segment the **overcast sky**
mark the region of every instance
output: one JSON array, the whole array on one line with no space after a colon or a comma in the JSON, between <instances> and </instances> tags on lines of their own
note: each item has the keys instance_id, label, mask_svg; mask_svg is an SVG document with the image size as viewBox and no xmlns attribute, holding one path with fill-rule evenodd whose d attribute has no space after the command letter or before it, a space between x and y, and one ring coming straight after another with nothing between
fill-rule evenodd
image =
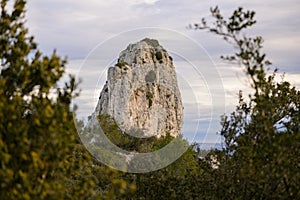
<instances>
[{"instance_id":1,"label":"overcast sky","mask_svg":"<svg viewBox=\"0 0 300 200\"><path fill-rule=\"evenodd\" d=\"M300 89L300 70L299 66L300 38L300 4L298 0L288 0L284 1L274 0L262 0L243 1L229 0L225 1L217 0L204 1L196 0L91 0L80 1L68 0L29 0L27 7L27 24L41 50L49 55L55 48L59 55L68 57L69 63L67 67L68 72L78 73L81 65L80 73L86 77L90 74L95 77L89 86L89 92L83 94L80 100L92 110L106 77L105 70L108 64L114 62L121 50L125 49L128 44L143 38L157 36L163 46L175 56L178 55L175 65L185 105L185 122L184 135L192 141L195 128L198 133L194 139L199 142L215 142L219 139L216 133L221 127L217 125L220 120L219 116L233 110L237 100L237 94L239 90L249 91L247 82L239 66L224 63L218 58L222 54L227 54L233 52L232 48L219 38L204 31L194 31L186 29L189 23L199 22L202 17L209 17L209 7L218 5L224 15L228 15L239 6L256 11L258 23L251 29L251 34L260 35L265 39L264 50L271 61L283 72L287 73L286 78ZM104 59L100 67L98 63L93 65L91 59L100 57ZM186 46L181 46L180 42L176 43L182 36L190 42L185 42ZM88 80L83 80L83 87L85 91ZM217 70L218 74L213 70L207 70L211 66ZM178 45L184 51L179 54ZM190 100L191 92L195 98ZM89 62L82 62L89 57ZM191 70L186 70L190 64ZM102 48L107 48L107 53ZM191 73L194 69L197 73ZM89 64L89 68L84 68Z\"/></svg>"}]
</instances>

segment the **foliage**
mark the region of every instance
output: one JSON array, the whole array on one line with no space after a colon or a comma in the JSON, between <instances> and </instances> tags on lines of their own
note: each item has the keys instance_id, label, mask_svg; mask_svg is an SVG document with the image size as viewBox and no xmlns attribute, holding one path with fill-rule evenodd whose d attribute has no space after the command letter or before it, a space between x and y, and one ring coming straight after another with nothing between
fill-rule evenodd
<instances>
[{"instance_id":1,"label":"foliage","mask_svg":"<svg viewBox=\"0 0 300 200\"><path fill-rule=\"evenodd\" d=\"M159 139L155 138L157 137L138 138L125 133L120 129L114 119L109 116L111 115L106 114L102 114L100 115L99 116L99 120L101 127L103 131L111 142L113 143L117 146L125 150L130 151L134 151L142 153L146 153L148 152L157 150L168 144L173 138L170 134L165 134L167 135Z\"/></svg>"},{"instance_id":2,"label":"foliage","mask_svg":"<svg viewBox=\"0 0 300 200\"><path fill-rule=\"evenodd\" d=\"M71 75L70 80L65 83L64 87L58 87L56 83L60 80L64 72L66 61L57 56L55 52L49 56L44 56L37 48L32 36L28 36L28 31L24 24L25 8L26 0L15 0L12 9L7 8L7 0L1 0L0 35L0 55L1 59L0 78L0 177L0 199L78 199L110 197L114 198L127 192L127 183L120 179L111 179L113 173L106 168L100 169L94 166L92 158L79 142L73 122L73 115L70 108L71 99L77 95L76 90L77 83ZM102 174L100 179L110 183L110 188L105 189L103 182L99 182L92 176L95 171Z\"/></svg>"},{"instance_id":3,"label":"foliage","mask_svg":"<svg viewBox=\"0 0 300 200\"><path fill-rule=\"evenodd\" d=\"M186 152L176 161L167 167L156 171L143 174L133 174L123 173L122 177L130 183L135 183L137 191L136 190L135 196L139 199L168 199L172 198L189 199L193 199L201 195L198 191L198 186L194 184L196 180L201 177L202 171L200 167L200 163L197 152L194 150L194 146L190 146ZM101 127L108 138L116 145L123 149L130 151L145 152L149 152L161 149L172 141L174 138L168 134L165 136L158 139L154 137L148 138L136 138L126 134L121 131L114 120L109 115L105 114L99 116ZM182 142L186 143L188 142L182 139Z\"/></svg>"},{"instance_id":4,"label":"foliage","mask_svg":"<svg viewBox=\"0 0 300 200\"><path fill-rule=\"evenodd\" d=\"M119 62L114 66L116 66L121 67L129 64L126 62L121 61Z\"/></svg>"},{"instance_id":5,"label":"foliage","mask_svg":"<svg viewBox=\"0 0 300 200\"><path fill-rule=\"evenodd\" d=\"M163 57L162 52L159 51L155 53L155 56L157 60L161 60Z\"/></svg>"},{"instance_id":6,"label":"foliage","mask_svg":"<svg viewBox=\"0 0 300 200\"><path fill-rule=\"evenodd\" d=\"M231 115L222 117L222 128L220 133L224 138L226 148L209 152L203 159L203 150L198 149L196 145L191 145L183 156L166 168L143 174L131 174L119 172L105 166L94 159L80 142L77 136L70 107L71 99L77 95L76 90L77 82L72 76L61 88L56 85L64 73L66 62L54 53L48 57L42 55L32 37L28 36L28 31L24 26L24 8L26 1L16 0L11 13L7 8L7 0L1 0L0 39L0 55L1 59L0 78L0 199L165 199L296 199L300 194L299 182L300 178L299 162L300 154L300 92L285 81L275 83L276 69L270 76L267 68L271 63L261 51L263 41L261 37L250 38L245 35L243 30L255 24L254 11L245 11L239 7L226 21L217 7L211 10L215 22L210 26L204 18L200 24L195 24L194 29L206 29L222 37L236 48L237 52L234 56L226 56L222 58L243 65L254 92L247 102L240 92L239 103L235 111ZM114 120L107 115L100 115L99 119L101 126L109 139L118 146L129 151L148 152L157 150L170 143L173 138L168 134L159 139L153 137L145 139L132 137L122 132ZM156 41L147 39L156 45ZM182 139L183 144L188 142Z\"/></svg>"},{"instance_id":7,"label":"foliage","mask_svg":"<svg viewBox=\"0 0 300 200\"><path fill-rule=\"evenodd\" d=\"M217 6L211 12L215 22L209 25L204 18L200 24L195 24L193 28L200 29L206 29L220 36L225 40L234 45L237 52L234 56L222 56L223 60L236 61L243 66L254 90L254 94L249 96L249 102L245 101L240 91L239 104L234 112L229 116L222 117L222 129L220 133L224 138L226 147L222 152L215 152L214 156L218 158L221 166L216 170L208 170L206 175L207 179L206 184L213 188L214 194L208 194L211 198L224 199L295 199L300 195L300 187L298 183L300 179L299 163L300 153L300 92L290 85L290 83L283 80L280 82L275 82L276 70L269 76L267 67L271 63L261 51L263 41L261 37L247 37L243 31L257 22L254 20L255 12L251 11L245 11L241 8L236 9L230 18L227 21L221 14Z\"/></svg>"},{"instance_id":8,"label":"foliage","mask_svg":"<svg viewBox=\"0 0 300 200\"><path fill-rule=\"evenodd\" d=\"M200 163L196 153L191 146L180 158L173 163L167 167L162 169L144 174L137 174L138 182L136 183L137 187L137 196L141 199L197 199L202 195L198 185L202 172L203 172L200 166Z\"/></svg>"}]
</instances>

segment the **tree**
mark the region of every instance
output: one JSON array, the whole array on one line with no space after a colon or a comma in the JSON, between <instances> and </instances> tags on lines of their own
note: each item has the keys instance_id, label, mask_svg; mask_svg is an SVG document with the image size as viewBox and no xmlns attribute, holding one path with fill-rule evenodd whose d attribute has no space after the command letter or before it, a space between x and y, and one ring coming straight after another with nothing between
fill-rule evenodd
<instances>
[{"instance_id":1,"label":"tree","mask_svg":"<svg viewBox=\"0 0 300 200\"><path fill-rule=\"evenodd\" d=\"M73 118L70 109L71 98L75 95L76 82L72 76L62 89L55 84L63 76L66 61L57 56L55 52L49 57L42 55L32 37L28 35L28 29L24 28L25 1L19 0L15 1L12 12L7 11L7 1L1 0L1 12L0 29L1 35L0 42L1 46L0 53L1 61L0 88L0 128L1 132L0 143L1 170L0 172L1 186L0 195L1 199L25 199L38 198L42 199L52 197L60 198L67 197L71 194L66 193L67 187L65 183L68 177L75 168L80 166L76 166L76 160L72 160L72 156L76 142L76 131L73 124ZM86 183L87 188L94 184Z\"/></svg>"},{"instance_id":2,"label":"tree","mask_svg":"<svg viewBox=\"0 0 300 200\"><path fill-rule=\"evenodd\" d=\"M185 153L176 161L163 169L142 174L137 174L123 173L121 176L127 181L131 183L135 183L136 187L135 197L138 199L172 199L176 198L185 199L194 199L202 194L197 193L197 185L194 184L201 175L202 171L199 164L199 159L194 147L194 145L190 145ZM174 138L167 133L165 136L158 138L154 137L146 138L136 138L127 134L120 130L113 118L106 114L98 116L99 122L104 133L113 143L121 148L129 151L142 152L152 152L160 149L169 144ZM181 138L180 137L182 143L188 145L187 141ZM91 139L88 133L86 138L90 141ZM131 196L126 196L125 199L130 199ZM88 129L86 132L89 133ZM179 149L174 149L175 151Z\"/></svg>"},{"instance_id":3,"label":"tree","mask_svg":"<svg viewBox=\"0 0 300 200\"><path fill-rule=\"evenodd\" d=\"M214 22L210 24L207 23L206 19L202 19L201 23L190 26L196 29L204 29L223 37L223 39L233 45L237 52L231 56L221 56L225 60L238 63L244 67L246 74L249 78L251 86L254 90L254 94L249 96L249 101L245 101L241 91L239 97L239 104L234 112L229 116L222 117L222 128L220 134L224 137L225 147L222 152L215 152L214 156L218 158L220 165L218 169L212 170L208 170L206 175L209 179L205 182L214 188L215 194L209 194L215 198L226 199L296 199L300 194L300 188L299 184L300 176L299 166L300 150L300 92L293 87L286 81L276 82L274 79L277 74L276 68L271 75L268 75L268 66L272 64L261 51L263 41L262 37L246 37L244 30L257 22L254 19L255 11L245 11L241 8L236 9L231 16L227 20L223 17L218 7L214 7L211 11Z\"/></svg>"},{"instance_id":4,"label":"tree","mask_svg":"<svg viewBox=\"0 0 300 200\"><path fill-rule=\"evenodd\" d=\"M79 142L73 120L73 115L70 106L72 98L79 94L76 92L77 82L71 75L69 81L65 82L64 87L58 87L57 83L62 77L65 70L66 60L59 57L55 51L49 56L45 56L37 49L37 45L32 36L28 36L28 30L25 26L25 0L15 0L12 9L7 8L8 0L1 0L0 39L0 56L1 60L0 77L0 178L0 199L67 199L106 198L114 198L119 194L124 195L127 190L127 183L113 174L117 172L104 168L100 168L94 165L95 162ZM108 188L102 187L100 179L108 176ZM95 178L93 174L97 168L102 177Z\"/></svg>"}]
</instances>

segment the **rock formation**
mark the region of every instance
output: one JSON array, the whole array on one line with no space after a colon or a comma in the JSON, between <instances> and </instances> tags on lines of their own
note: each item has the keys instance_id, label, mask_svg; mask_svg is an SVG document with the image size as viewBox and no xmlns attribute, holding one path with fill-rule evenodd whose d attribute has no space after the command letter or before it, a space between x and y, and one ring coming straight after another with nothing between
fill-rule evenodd
<instances>
[{"instance_id":1,"label":"rock formation","mask_svg":"<svg viewBox=\"0 0 300 200\"><path fill-rule=\"evenodd\" d=\"M154 136L159 137L168 133L173 136L178 136L181 132L183 120L183 109L180 92L178 87L176 73L173 64L172 59L164 48L155 40L147 38L134 44L130 44L127 48L120 53L118 62L115 66L108 69L107 80L100 94L99 100L93 115L94 117L100 114L109 114L117 123L121 130L136 137L147 137Z\"/></svg>"}]
</instances>

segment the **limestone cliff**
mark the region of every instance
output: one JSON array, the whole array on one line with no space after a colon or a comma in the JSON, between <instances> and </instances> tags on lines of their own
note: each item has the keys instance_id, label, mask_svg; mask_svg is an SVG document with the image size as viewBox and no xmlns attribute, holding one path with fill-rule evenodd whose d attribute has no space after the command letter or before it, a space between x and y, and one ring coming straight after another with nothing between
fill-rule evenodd
<instances>
[{"instance_id":1,"label":"limestone cliff","mask_svg":"<svg viewBox=\"0 0 300 200\"><path fill-rule=\"evenodd\" d=\"M117 123L124 132L137 137L146 137L153 136L160 137L168 132L173 136L178 136L181 132L183 120L183 109L181 97L177 82L176 73L173 64L172 59L164 48L155 40L147 38L134 44L130 44L127 48L120 53L118 62L115 66L108 69L107 80L100 94L99 100L95 110L94 116L101 114L109 114Z\"/></svg>"}]
</instances>

